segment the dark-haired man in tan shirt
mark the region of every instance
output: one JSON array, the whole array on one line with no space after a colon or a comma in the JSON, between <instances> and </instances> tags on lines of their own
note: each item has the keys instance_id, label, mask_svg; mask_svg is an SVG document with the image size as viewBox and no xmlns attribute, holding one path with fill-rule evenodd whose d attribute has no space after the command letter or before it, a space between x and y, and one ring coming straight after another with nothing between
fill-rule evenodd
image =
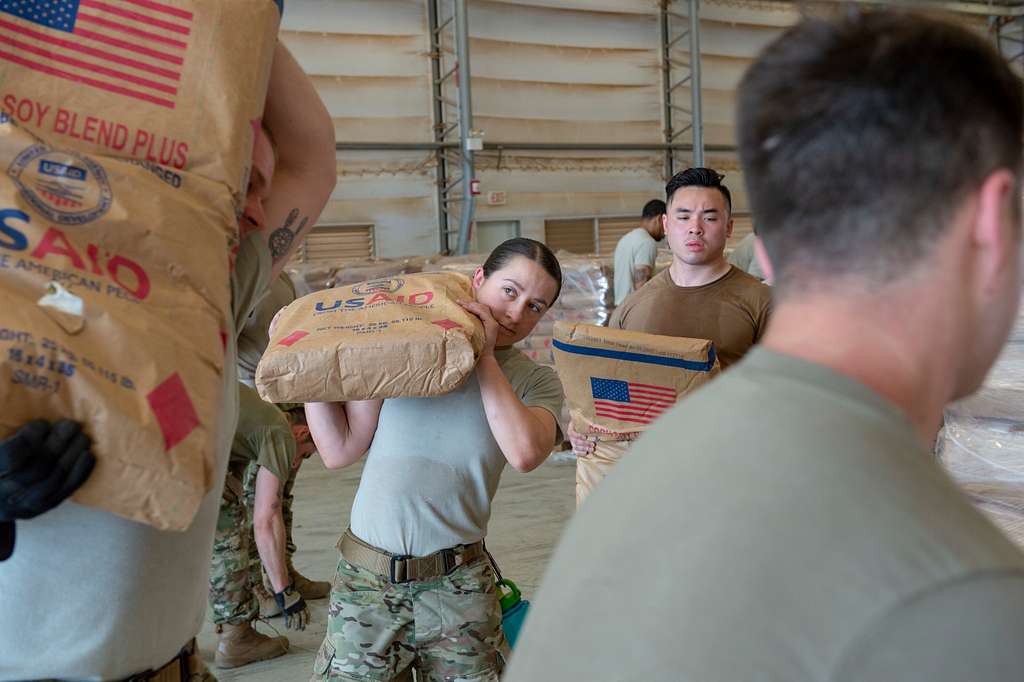
<instances>
[{"instance_id":1,"label":"dark-haired man in tan shirt","mask_svg":"<svg viewBox=\"0 0 1024 682\"><path fill-rule=\"evenodd\" d=\"M614 312L609 327L652 334L711 340L723 370L741 358L761 338L767 323L771 299L770 287L725 260L725 244L732 232L731 195L718 172L705 168L690 168L675 175L666 186L667 212L663 217L666 236L673 254L672 264L627 298ZM585 480L578 480L577 497L578 504L628 450L628 441L597 441L597 437L578 434L570 425L567 431L577 457L593 458Z\"/></svg>"}]
</instances>

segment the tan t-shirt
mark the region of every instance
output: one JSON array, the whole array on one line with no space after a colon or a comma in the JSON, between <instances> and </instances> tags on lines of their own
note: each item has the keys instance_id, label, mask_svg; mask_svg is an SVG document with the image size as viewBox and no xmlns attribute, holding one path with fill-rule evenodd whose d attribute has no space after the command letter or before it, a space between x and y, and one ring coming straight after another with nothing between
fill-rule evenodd
<instances>
[{"instance_id":1,"label":"tan t-shirt","mask_svg":"<svg viewBox=\"0 0 1024 682\"><path fill-rule=\"evenodd\" d=\"M291 427L284 413L273 404L263 401L256 391L243 383L239 383L239 419L232 445L230 460L232 464L253 461L270 471L283 483L288 480L296 450L296 446Z\"/></svg>"},{"instance_id":2,"label":"tan t-shirt","mask_svg":"<svg viewBox=\"0 0 1024 682\"><path fill-rule=\"evenodd\" d=\"M711 283L696 287L682 287L675 284L668 269L662 271L639 290L630 295L614 312L609 323L609 327L654 334L712 340L723 370L740 359L763 335L768 320L772 290L757 279L735 267L731 267L728 273Z\"/></svg>"},{"instance_id":3,"label":"tan t-shirt","mask_svg":"<svg viewBox=\"0 0 1024 682\"><path fill-rule=\"evenodd\" d=\"M616 305L620 304L635 290L633 284L633 269L646 265L652 272L656 262L658 246L657 242L643 227L638 227L623 236L617 244L614 253L614 301Z\"/></svg>"}]
</instances>

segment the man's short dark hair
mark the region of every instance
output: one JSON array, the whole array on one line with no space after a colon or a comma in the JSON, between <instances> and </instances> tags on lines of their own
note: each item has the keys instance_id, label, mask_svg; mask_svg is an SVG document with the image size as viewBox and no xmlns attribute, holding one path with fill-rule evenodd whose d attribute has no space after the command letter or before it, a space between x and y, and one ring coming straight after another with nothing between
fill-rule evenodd
<instances>
[{"instance_id":1,"label":"man's short dark hair","mask_svg":"<svg viewBox=\"0 0 1024 682\"><path fill-rule=\"evenodd\" d=\"M731 216L732 211L731 194L728 187L721 183L725 176L712 169L700 167L696 168L689 168L674 175L666 185L666 202L670 203L675 192L679 189L685 187L701 187L717 189L724 196L727 209Z\"/></svg>"},{"instance_id":2,"label":"man's short dark hair","mask_svg":"<svg viewBox=\"0 0 1024 682\"><path fill-rule=\"evenodd\" d=\"M642 218L646 220L664 215L666 212L666 206L665 202L658 199L654 199L647 202L644 206L642 212Z\"/></svg>"},{"instance_id":3,"label":"man's short dark hair","mask_svg":"<svg viewBox=\"0 0 1024 682\"><path fill-rule=\"evenodd\" d=\"M1019 174L1022 158L1022 84L992 47L968 30L937 19L893 11L869 11L834 20L805 19L769 45L746 73L737 92L739 149L753 214L775 272L776 283L784 288L790 276L855 275L877 283L891 281L920 261L947 226L962 200L998 168Z\"/></svg>"}]
</instances>

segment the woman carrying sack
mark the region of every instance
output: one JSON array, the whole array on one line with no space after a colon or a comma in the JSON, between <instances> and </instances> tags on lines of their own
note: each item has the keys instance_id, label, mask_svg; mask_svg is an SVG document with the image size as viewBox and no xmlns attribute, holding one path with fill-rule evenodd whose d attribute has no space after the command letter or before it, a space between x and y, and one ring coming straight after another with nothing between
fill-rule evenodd
<instances>
[{"instance_id":1,"label":"woman carrying sack","mask_svg":"<svg viewBox=\"0 0 1024 682\"><path fill-rule=\"evenodd\" d=\"M481 319L487 336L474 373L459 389L436 397L306 404L308 424L321 457L330 469L347 466L368 454L351 514L351 526L338 543L341 555L331 596L327 633L314 665L313 680L411 680L415 668L420 680L497 680L503 666L504 637L496 578L483 546L492 503L505 462L525 473L541 465L561 436L556 417L561 411L563 391L555 372L530 360L512 345L527 336L556 300L562 283L558 261L544 244L520 237L500 244L472 277L477 301L461 304Z\"/></svg>"}]
</instances>

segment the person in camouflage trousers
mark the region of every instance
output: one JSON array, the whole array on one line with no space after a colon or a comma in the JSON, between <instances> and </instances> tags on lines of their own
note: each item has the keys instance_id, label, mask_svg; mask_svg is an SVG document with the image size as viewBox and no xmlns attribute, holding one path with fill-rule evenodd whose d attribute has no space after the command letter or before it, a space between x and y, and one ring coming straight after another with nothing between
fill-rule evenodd
<instances>
[{"instance_id":1,"label":"person in camouflage trousers","mask_svg":"<svg viewBox=\"0 0 1024 682\"><path fill-rule=\"evenodd\" d=\"M292 492L301 463L313 454L314 450L308 450L291 466L288 478L283 488L281 509L286 535L286 560L288 572L295 587L305 600L321 599L329 595L331 585L330 581L316 581L308 579L296 570L293 564L293 557L297 549L293 539L293 514L292 509L294 498ZM273 587L258 554L256 543L252 541L249 546L253 579L261 617L268 618L280 615L281 611L272 596ZM277 404L292 425L298 443L309 439L302 404L294 403ZM244 499L250 518L254 518L256 479L259 467L254 461L246 468L243 481Z\"/></svg>"},{"instance_id":2,"label":"person in camouflage trousers","mask_svg":"<svg viewBox=\"0 0 1024 682\"><path fill-rule=\"evenodd\" d=\"M502 657L492 652L508 650L501 627L501 611L496 588L496 576L486 557L481 557L446 576L420 581L398 584L341 559L330 598L328 631L316 658L311 682L331 682L353 680L412 680L411 671L415 668L421 681L444 682L497 680L504 665ZM492 668L490 676L479 676L482 668ZM482 661L485 656L493 660Z\"/></svg>"},{"instance_id":3,"label":"person in camouflage trousers","mask_svg":"<svg viewBox=\"0 0 1024 682\"><path fill-rule=\"evenodd\" d=\"M302 630L309 619L308 609L287 570L286 527L282 510L282 490L301 457L313 449L304 425L294 425L277 407L261 400L255 390L239 383L239 417L223 492L211 564L209 597L212 619L219 637L215 658L217 667L232 668L283 655L289 650L286 637L270 637L257 632L252 625L260 612L256 589L262 582L254 565L265 565L274 582L273 601L284 614L286 627ZM248 479L251 485L248 505L245 483Z\"/></svg>"},{"instance_id":4,"label":"person in camouflage trousers","mask_svg":"<svg viewBox=\"0 0 1024 682\"><path fill-rule=\"evenodd\" d=\"M256 553L255 543L252 539L252 529L251 514L245 505L242 478L247 467L240 463L233 463L229 468L222 499L215 536L211 566L209 599L212 619L215 624L250 622L258 616L258 603L251 585L252 555ZM258 553L255 560L259 562Z\"/></svg>"}]
</instances>

